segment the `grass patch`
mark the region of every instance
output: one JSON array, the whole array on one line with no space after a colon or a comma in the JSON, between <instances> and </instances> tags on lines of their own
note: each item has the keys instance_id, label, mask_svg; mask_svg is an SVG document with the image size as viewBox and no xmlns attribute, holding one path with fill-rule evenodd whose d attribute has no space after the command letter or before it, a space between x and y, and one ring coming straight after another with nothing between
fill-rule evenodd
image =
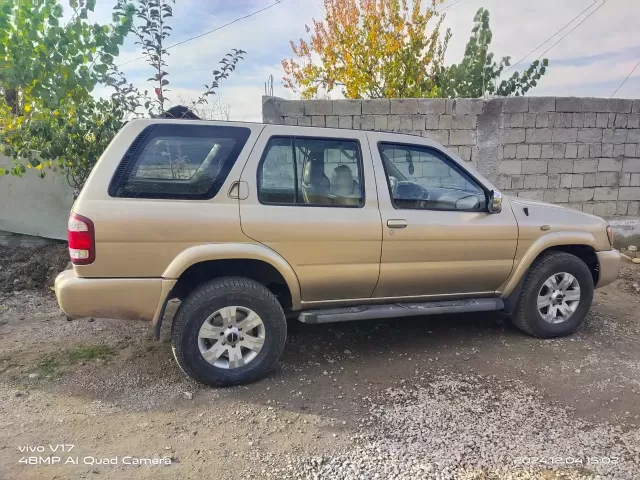
<instances>
[{"instance_id":1,"label":"grass patch","mask_svg":"<svg viewBox=\"0 0 640 480\"><path fill-rule=\"evenodd\" d=\"M57 377L64 373L66 367L79 363L96 360L107 360L115 354L115 349L107 345L88 345L78 347L60 352L56 354L43 357L31 371L45 377Z\"/></svg>"}]
</instances>

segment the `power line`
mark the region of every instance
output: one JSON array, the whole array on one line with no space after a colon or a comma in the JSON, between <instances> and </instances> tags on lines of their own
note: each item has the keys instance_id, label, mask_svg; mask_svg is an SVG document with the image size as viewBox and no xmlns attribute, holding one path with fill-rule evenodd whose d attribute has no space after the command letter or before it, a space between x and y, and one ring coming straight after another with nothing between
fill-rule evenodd
<instances>
[{"instance_id":1,"label":"power line","mask_svg":"<svg viewBox=\"0 0 640 480\"><path fill-rule=\"evenodd\" d=\"M547 53L557 45L565 38L569 35L579 27L591 16L597 12L600 8L606 4L607 0L604 0L602 4L599 5L596 9L591 12L580 22L574 27L566 34L550 47L537 57L536 61L537 60Z\"/></svg>"},{"instance_id":2,"label":"power line","mask_svg":"<svg viewBox=\"0 0 640 480\"><path fill-rule=\"evenodd\" d=\"M208 31L193 37L191 37L166 48L168 50L183 44L202 37L208 35L228 26L245 19L267 10L283 2L285 0L276 0L275 2L263 8L241 17ZM122 66L136 61L145 58L145 56L141 56L122 63L117 66L118 68Z\"/></svg>"},{"instance_id":3,"label":"power line","mask_svg":"<svg viewBox=\"0 0 640 480\"><path fill-rule=\"evenodd\" d=\"M440 13L449 8L461 2L463 0L457 0L452 3L446 6L439 10L438 9L438 13Z\"/></svg>"},{"instance_id":4,"label":"power line","mask_svg":"<svg viewBox=\"0 0 640 480\"><path fill-rule=\"evenodd\" d=\"M614 98L612 97L622 88L632 75L638 67L639 65L640 67L640 62L638 62L618 88L613 92L610 98Z\"/></svg>"},{"instance_id":5,"label":"power line","mask_svg":"<svg viewBox=\"0 0 640 480\"><path fill-rule=\"evenodd\" d=\"M504 73L504 75L521 63L544 45L550 41L564 30L571 24L596 4L594 2L572 19L554 34L539 45L534 48L533 50L523 57L517 62L509 67Z\"/></svg>"}]
</instances>

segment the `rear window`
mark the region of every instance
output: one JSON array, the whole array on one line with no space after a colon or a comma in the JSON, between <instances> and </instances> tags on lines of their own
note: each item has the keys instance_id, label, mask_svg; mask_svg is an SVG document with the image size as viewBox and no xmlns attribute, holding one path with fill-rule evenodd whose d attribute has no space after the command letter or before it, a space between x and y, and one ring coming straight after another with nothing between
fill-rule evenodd
<instances>
[{"instance_id":1,"label":"rear window","mask_svg":"<svg viewBox=\"0 0 640 480\"><path fill-rule=\"evenodd\" d=\"M112 197L143 198L209 199L217 194L242 150L250 134L250 129L241 127L194 125L181 125L173 123L151 125L138 136L121 162L110 184L109 193Z\"/></svg>"}]
</instances>

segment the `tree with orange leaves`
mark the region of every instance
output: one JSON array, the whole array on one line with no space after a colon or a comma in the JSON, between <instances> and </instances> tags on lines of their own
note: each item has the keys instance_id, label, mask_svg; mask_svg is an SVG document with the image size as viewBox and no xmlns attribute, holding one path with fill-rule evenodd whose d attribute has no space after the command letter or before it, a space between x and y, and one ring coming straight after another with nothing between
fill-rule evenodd
<instances>
[{"instance_id":1,"label":"tree with orange leaves","mask_svg":"<svg viewBox=\"0 0 640 480\"><path fill-rule=\"evenodd\" d=\"M310 43L300 38L298 45L290 41L294 57L281 61L286 75L283 79L285 87L300 93L303 98L314 98L321 89L328 92L340 87L345 98L416 97L428 97L437 96L436 74L442 67L444 54L451 34L449 30L445 33L444 40L440 42L440 29L444 17L438 14L435 7L444 0L429 0L430 5L422 9L422 0L413 0L410 6L407 0L324 0L326 15L323 21L313 20L313 31L306 25L307 33L311 33ZM429 32L428 25L431 19L435 20L434 28Z\"/></svg>"}]
</instances>

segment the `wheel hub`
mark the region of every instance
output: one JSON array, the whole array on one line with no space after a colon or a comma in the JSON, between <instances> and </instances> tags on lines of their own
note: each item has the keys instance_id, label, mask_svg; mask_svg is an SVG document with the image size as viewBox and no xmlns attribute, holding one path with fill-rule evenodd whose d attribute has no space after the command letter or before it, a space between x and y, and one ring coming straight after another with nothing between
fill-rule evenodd
<instances>
[{"instance_id":1,"label":"wheel hub","mask_svg":"<svg viewBox=\"0 0 640 480\"><path fill-rule=\"evenodd\" d=\"M232 346L234 346L239 342L241 337L239 329L235 327L231 327L226 330L225 337L227 342Z\"/></svg>"},{"instance_id":2,"label":"wheel hub","mask_svg":"<svg viewBox=\"0 0 640 480\"><path fill-rule=\"evenodd\" d=\"M538 312L546 322L555 324L565 322L571 317L578 307L581 297L579 281L572 275L566 272L561 272L553 275L544 282L538 294L537 301Z\"/></svg>"}]
</instances>

